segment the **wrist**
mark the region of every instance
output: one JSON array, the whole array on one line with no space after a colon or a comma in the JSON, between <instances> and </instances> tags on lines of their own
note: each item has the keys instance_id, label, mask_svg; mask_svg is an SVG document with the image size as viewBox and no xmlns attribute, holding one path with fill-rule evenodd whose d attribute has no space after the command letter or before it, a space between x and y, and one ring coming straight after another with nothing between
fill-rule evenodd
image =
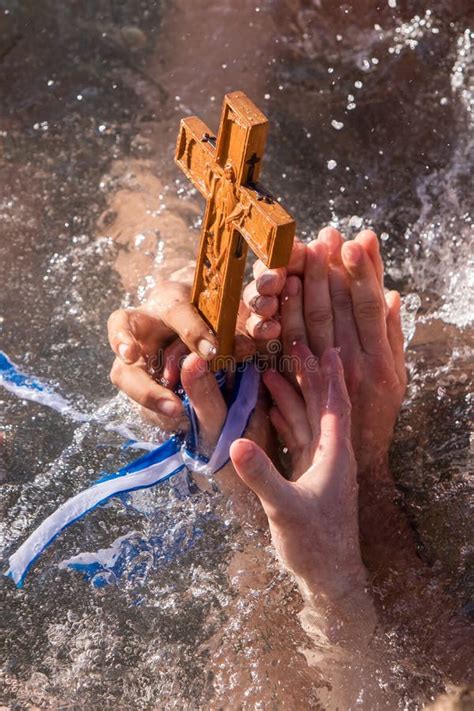
<instances>
[{"instance_id":1,"label":"wrist","mask_svg":"<svg viewBox=\"0 0 474 711\"><path fill-rule=\"evenodd\" d=\"M325 591L317 589L303 581L299 581L301 592L307 604L305 609L304 616L312 628L318 630L319 634L323 634L329 643L360 649L368 645L374 633L377 621L373 599L368 584L366 572L364 568L357 576L348 577L340 587Z\"/></svg>"},{"instance_id":2,"label":"wrist","mask_svg":"<svg viewBox=\"0 0 474 711\"><path fill-rule=\"evenodd\" d=\"M303 596L311 604L337 608L344 608L351 600L355 595L359 595L366 592L368 585L368 573L362 562L349 571L347 567L337 577L332 575L330 579L328 574L324 579L317 575L313 576L296 577L299 586Z\"/></svg>"},{"instance_id":3,"label":"wrist","mask_svg":"<svg viewBox=\"0 0 474 711\"><path fill-rule=\"evenodd\" d=\"M392 479L389 468L389 450L391 441L391 437L376 440L368 436L365 438L359 438L359 441L353 443L354 452L357 464L357 470L358 480L367 478L373 481L375 480L380 481Z\"/></svg>"}]
</instances>

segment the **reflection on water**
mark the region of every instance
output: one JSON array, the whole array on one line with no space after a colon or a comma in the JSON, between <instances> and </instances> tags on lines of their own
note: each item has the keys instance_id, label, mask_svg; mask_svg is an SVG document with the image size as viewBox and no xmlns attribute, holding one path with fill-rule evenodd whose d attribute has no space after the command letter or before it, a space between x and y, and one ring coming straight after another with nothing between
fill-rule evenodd
<instances>
[{"instance_id":1,"label":"reflection on water","mask_svg":"<svg viewBox=\"0 0 474 711\"><path fill-rule=\"evenodd\" d=\"M127 423L143 440L153 436L107 381L111 359L105 339L105 319L118 302L134 303L158 276L183 267L195 251L201 204L171 162L179 117L195 112L214 128L224 91L244 89L271 118L271 132L263 179L297 217L301 237L310 237L328 220L352 236L362 225L374 227L382 236L388 283L410 296L406 304L411 382L393 453L396 475L425 560L447 573L453 608L473 617L472 526L469 520L469 414L472 400L466 393L472 349L472 282L469 172L472 116L472 47L467 2L438 2L421 11L416 2L348 3L273 0L233 2L135 0L32 4L5 0L0 7L0 129L2 349L25 368L55 384L82 411L102 417L81 424L3 392L0 474L4 554L58 503L90 482L101 469L112 470L131 457L118 433L103 426ZM21 593L2 580L2 668L0 699L11 708L44 707L182 708L186 707L317 708L328 681L315 669L308 669L299 650L309 645L296 619L299 597L271 560L256 512L242 528L224 496L195 488L185 478L98 511L66 533L46 555ZM394 659L388 684L402 708L417 709L443 689L447 679L441 670L417 664L395 629L390 639ZM90 585L80 574L57 564L80 553L100 549L106 562ZM358 707L370 708L361 691Z\"/></svg>"}]
</instances>

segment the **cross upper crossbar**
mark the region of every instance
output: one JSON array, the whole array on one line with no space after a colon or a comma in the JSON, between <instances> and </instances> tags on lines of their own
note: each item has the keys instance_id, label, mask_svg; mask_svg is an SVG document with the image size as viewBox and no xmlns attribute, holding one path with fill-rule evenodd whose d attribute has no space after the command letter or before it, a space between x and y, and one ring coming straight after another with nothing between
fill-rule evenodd
<instances>
[{"instance_id":1,"label":"cross upper crossbar","mask_svg":"<svg viewBox=\"0 0 474 711\"><path fill-rule=\"evenodd\" d=\"M207 201L201 232L200 243L192 295L192 302L218 337L220 362L225 361L233 353L233 344L248 247L270 268L286 266L290 258L295 231L295 220L258 183L268 130L268 120L243 92L238 91L225 95L218 134L214 136L208 127L197 117L182 118L177 142L175 160L180 167Z\"/></svg>"}]
</instances>

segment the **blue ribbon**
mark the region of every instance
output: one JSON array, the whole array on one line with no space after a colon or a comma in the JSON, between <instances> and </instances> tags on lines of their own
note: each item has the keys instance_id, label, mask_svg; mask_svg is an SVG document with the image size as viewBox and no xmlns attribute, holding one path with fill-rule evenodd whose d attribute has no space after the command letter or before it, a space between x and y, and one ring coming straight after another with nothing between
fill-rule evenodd
<instances>
[{"instance_id":1,"label":"blue ribbon","mask_svg":"<svg viewBox=\"0 0 474 711\"><path fill-rule=\"evenodd\" d=\"M183 401L191 423L190 432L187 438L176 435L158 447L138 458L116 472L104 475L90 487L67 500L36 529L9 559L9 568L6 574L14 581L17 586L21 587L30 568L41 554L63 530L114 496L154 486L177 474L185 468L211 475L220 470L229 461L229 451L231 443L244 433L257 401L259 380L259 373L253 363L248 363L236 373L234 386L228 405L228 413L216 446L210 459L203 457L198 450L199 436L197 420L186 394ZM38 381L23 374L5 355L0 353L0 384L11 384L21 389L21 397L25 391L46 392L50 395L58 397ZM223 388L226 375L221 372L215 375L219 384Z\"/></svg>"}]
</instances>

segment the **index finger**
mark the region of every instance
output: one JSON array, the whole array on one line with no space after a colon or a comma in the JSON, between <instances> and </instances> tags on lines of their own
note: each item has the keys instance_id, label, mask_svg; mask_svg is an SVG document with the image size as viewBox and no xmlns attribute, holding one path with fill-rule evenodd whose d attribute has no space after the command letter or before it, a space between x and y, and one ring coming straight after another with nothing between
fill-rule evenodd
<instances>
[{"instance_id":1,"label":"index finger","mask_svg":"<svg viewBox=\"0 0 474 711\"><path fill-rule=\"evenodd\" d=\"M302 276L304 272L305 259L306 253L306 245L295 238L289 263L286 267L281 267L272 269L268 269L265 265L262 260L257 260L253 266L253 273L254 277L257 281L257 289L261 295L279 295L281 292L285 283L287 275L293 275Z\"/></svg>"},{"instance_id":2,"label":"index finger","mask_svg":"<svg viewBox=\"0 0 474 711\"><path fill-rule=\"evenodd\" d=\"M190 296L189 291L180 284L175 284L171 282L165 282L160 290L149 303L147 307L148 312L153 311L170 329L176 333L190 350L206 360L210 360L217 354L218 344L217 337L205 322L195 307L189 300Z\"/></svg>"},{"instance_id":3,"label":"index finger","mask_svg":"<svg viewBox=\"0 0 474 711\"><path fill-rule=\"evenodd\" d=\"M170 390L156 382L146 370L144 365L126 365L117 358L112 367L110 378L113 384L133 400L156 415L163 416L168 425L171 419L184 415L182 404L178 397Z\"/></svg>"}]
</instances>

